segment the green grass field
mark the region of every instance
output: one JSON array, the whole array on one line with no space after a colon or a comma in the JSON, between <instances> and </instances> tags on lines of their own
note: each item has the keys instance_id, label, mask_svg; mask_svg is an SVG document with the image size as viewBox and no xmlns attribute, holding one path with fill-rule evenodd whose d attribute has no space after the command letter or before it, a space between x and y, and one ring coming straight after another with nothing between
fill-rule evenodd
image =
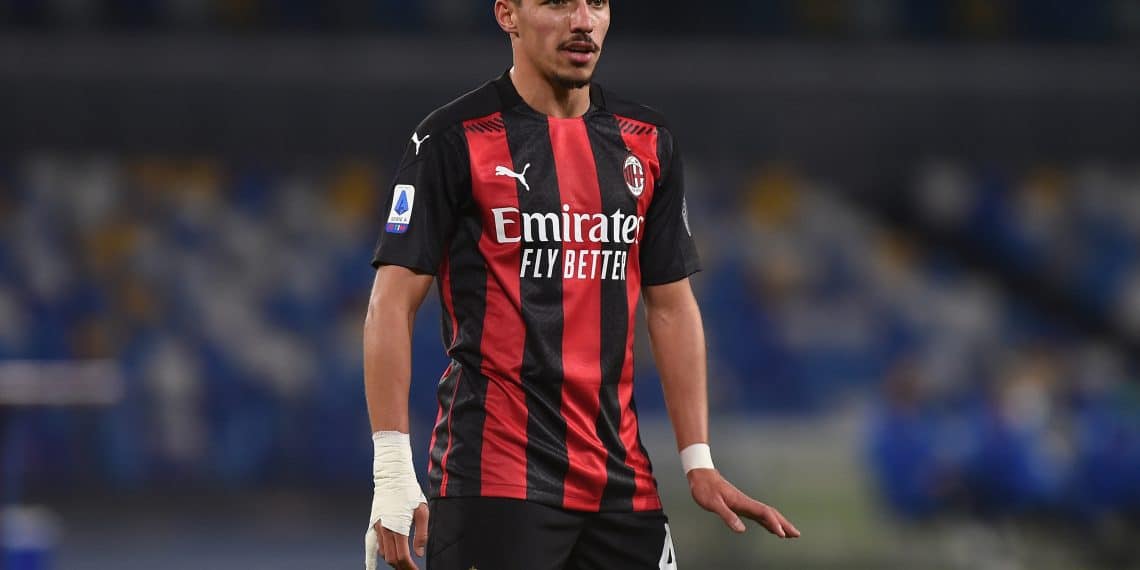
<instances>
[{"instance_id":1,"label":"green grass field","mask_svg":"<svg viewBox=\"0 0 1140 570\"><path fill-rule=\"evenodd\" d=\"M781 541L754 524L744 536L732 534L715 516L700 509L692 501L680 469L671 430L664 418L644 418L642 428L646 446L650 449L682 569L770 568L775 569L863 569L1080 570L1140 568L1131 546L1137 543L1135 531L1108 523L1083 534L1079 528L1032 521L986 523L964 517L919 524L894 519L880 505L862 462L863 414L856 405L843 412L824 419L733 420L715 417L711 422L713 457L722 473L744 491L779 508L803 533L801 540Z\"/></svg>"}]
</instances>

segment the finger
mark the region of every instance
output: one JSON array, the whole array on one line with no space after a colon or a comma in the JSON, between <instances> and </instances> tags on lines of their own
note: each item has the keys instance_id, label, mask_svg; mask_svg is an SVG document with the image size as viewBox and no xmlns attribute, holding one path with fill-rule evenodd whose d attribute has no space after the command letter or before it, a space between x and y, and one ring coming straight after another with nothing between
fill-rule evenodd
<instances>
[{"instance_id":1,"label":"finger","mask_svg":"<svg viewBox=\"0 0 1140 570\"><path fill-rule=\"evenodd\" d=\"M379 547L377 533L374 527L365 534L365 570L377 570L377 559Z\"/></svg>"},{"instance_id":2,"label":"finger","mask_svg":"<svg viewBox=\"0 0 1140 570\"><path fill-rule=\"evenodd\" d=\"M386 563L394 566L395 556L395 542L392 537L392 532L385 528L380 527L380 538L383 557Z\"/></svg>"},{"instance_id":3,"label":"finger","mask_svg":"<svg viewBox=\"0 0 1140 570\"><path fill-rule=\"evenodd\" d=\"M777 510L776 513L780 520L782 526L787 534L788 538L798 538L801 534L799 530L785 517L780 513Z\"/></svg>"},{"instance_id":4,"label":"finger","mask_svg":"<svg viewBox=\"0 0 1140 570\"><path fill-rule=\"evenodd\" d=\"M786 533L780 522L778 514L775 510L761 502L755 500L742 494L739 500L732 504L732 510L759 523L771 533L782 538L786 538Z\"/></svg>"},{"instance_id":5,"label":"finger","mask_svg":"<svg viewBox=\"0 0 1140 570\"><path fill-rule=\"evenodd\" d=\"M395 561L393 565L399 570L417 570L415 563L410 554L409 541L408 536L393 532L389 534L393 537Z\"/></svg>"},{"instance_id":6,"label":"finger","mask_svg":"<svg viewBox=\"0 0 1140 570\"><path fill-rule=\"evenodd\" d=\"M413 546L417 556L423 557L428 539L429 517L429 510L426 503L421 503L414 512L413 517L415 529Z\"/></svg>"},{"instance_id":7,"label":"finger","mask_svg":"<svg viewBox=\"0 0 1140 570\"><path fill-rule=\"evenodd\" d=\"M758 522L762 522L761 519L769 515L770 507L763 503L750 497L737 489L731 489L731 491L725 494L724 500L731 509L742 516L749 518Z\"/></svg>"},{"instance_id":8,"label":"finger","mask_svg":"<svg viewBox=\"0 0 1140 570\"><path fill-rule=\"evenodd\" d=\"M756 520L771 533L781 538L787 538L787 533L778 517L768 508L767 512L761 516Z\"/></svg>"},{"instance_id":9,"label":"finger","mask_svg":"<svg viewBox=\"0 0 1140 570\"><path fill-rule=\"evenodd\" d=\"M717 496L712 506L711 510L722 518L726 525L735 532L742 533L747 530L741 520L725 502L722 497Z\"/></svg>"}]
</instances>

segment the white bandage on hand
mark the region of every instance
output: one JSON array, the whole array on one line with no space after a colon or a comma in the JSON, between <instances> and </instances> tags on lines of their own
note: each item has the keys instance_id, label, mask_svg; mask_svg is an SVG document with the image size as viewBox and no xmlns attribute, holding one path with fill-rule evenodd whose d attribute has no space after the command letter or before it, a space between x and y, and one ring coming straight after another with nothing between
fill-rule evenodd
<instances>
[{"instance_id":1,"label":"white bandage on hand","mask_svg":"<svg viewBox=\"0 0 1140 570\"><path fill-rule=\"evenodd\" d=\"M685 447L680 453L681 461L684 472L687 475L691 470L700 468L715 469L712 459L709 445L705 443L696 443Z\"/></svg>"},{"instance_id":2,"label":"white bandage on hand","mask_svg":"<svg viewBox=\"0 0 1140 570\"><path fill-rule=\"evenodd\" d=\"M374 493L369 526L365 536L366 557L365 570L376 569L379 544L375 526L378 521L385 528L400 535L409 536L415 508L426 501L414 470L409 435L398 431L378 431L373 434L374 450L373 474L374 478Z\"/></svg>"}]
</instances>

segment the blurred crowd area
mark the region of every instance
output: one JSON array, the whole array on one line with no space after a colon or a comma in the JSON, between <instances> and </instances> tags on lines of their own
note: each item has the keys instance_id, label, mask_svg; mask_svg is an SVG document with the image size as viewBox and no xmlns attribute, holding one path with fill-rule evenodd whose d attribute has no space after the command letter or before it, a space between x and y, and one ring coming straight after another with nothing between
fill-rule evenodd
<instances>
[{"instance_id":1,"label":"blurred crowd area","mask_svg":"<svg viewBox=\"0 0 1140 570\"><path fill-rule=\"evenodd\" d=\"M139 491L156 482L186 488L367 485L371 455L362 386L360 336L372 271L369 263L389 173L373 161L356 159L273 161L34 154L0 163L0 360L113 359L126 381L123 401L107 409L6 408L9 423L6 467L37 488L108 487ZM708 332L712 406L719 417L820 417L853 404L868 406L863 455L885 505L900 516L922 518L951 513L994 515L1044 512L1089 517L1140 513L1140 391L1135 363L1119 339L1092 336L1054 317L1049 307L1028 303L998 280L885 224L841 188L779 163L740 167L694 157L687 169L693 221L705 269L694 280ZM1000 173L939 161L915 168L912 191L934 223L958 229L1045 277L1062 267L1081 296L1099 299L1112 314L1134 310L1140 259L1130 247L1140 229L1136 170L1088 166L1004 170ZM433 386L445 365L435 295L430 295L417 323L413 351L413 436L422 450L435 410ZM641 414L664 414L657 378L643 333L639 340L637 397Z\"/></svg>"},{"instance_id":2,"label":"blurred crowd area","mask_svg":"<svg viewBox=\"0 0 1140 570\"><path fill-rule=\"evenodd\" d=\"M718 404L749 412L762 409L820 411L862 394L874 394L866 435L866 460L886 505L899 516L921 518L954 513L986 516L1055 514L1095 518L1108 514L1140 515L1140 390L1127 342L1090 335L1058 318L1049 307L1031 304L995 276L963 267L954 251L926 250L913 236L897 232L848 200L853 193L798 175L786 167L768 167L748 180L738 232L711 234L718 259L704 277L702 303L710 331L716 386ZM933 224L963 224L962 234L1012 258L1002 260L1015 267L1026 259L1005 249L1017 236L1036 235L1042 280L1056 263L1067 266L1074 281L1099 280L1107 258L1120 275L1137 275L1140 260L1132 250L1109 250L1096 241L1106 236L1135 244L1140 212L1133 205L1140 174L1135 168L1113 169L1101 165L1003 170L1004 185L989 184L983 170L940 161L916 168L908 195L916 196ZM1125 311L1134 301L1136 282L1125 279L1112 291L1109 312ZM996 202L1010 206L996 215L990 210ZM1079 298L1099 293L1081 288Z\"/></svg>"},{"instance_id":3,"label":"blurred crowd area","mask_svg":"<svg viewBox=\"0 0 1140 570\"><path fill-rule=\"evenodd\" d=\"M690 17L697 7L686 1L625 2L614 2L615 17L621 20L623 33L670 34L674 33L844 39L886 39L948 41L971 40L1019 40L1060 42L1107 42L1140 39L1140 6L1133 0L722 0L716 3L715 17ZM491 0L341 0L331 1L293 0L0 0L0 28L33 31L163 32L184 31L215 33L281 32L352 33L497 32L492 19L484 16L490 9Z\"/></svg>"},{"instance_id":4,"label":"blurred crowd area","mask_svg":"<svg viewBox=\"0 0 1140 570\"><path fill-rule=\"evenodd\" d=\"M993 259L1013 273L1030 276L1053 288L1133 340L1140 340L1140 167L1095 162L1070 169L1041 164L1016 174L993 168L969 168L949 162L931 164L924 171L913 199L922 223L979 249L984 248Z\"/></svg>"},{"instance_id":5,"label":"blurred crowd area","mask_svg":"<svg viewBox=\"0 0 1140 570\"><path fill-rule=\"evenodd\" d=\"M1101 520L1106 513L1140 514L1140 389L1135 382L1134 348L1140 335L1140 256L1140 170L1137 166L1092 162L1067 168L1056 165L1037 165L1014 170L935 161L916 172L910 194L919 223L974 251L981 251L1021 283L1048 288L1113 333L1115 346L1082 338L1007 302L986 311L1010 312L1013 330L994 322L975 331L970 342L987 344L982 350L938 349L941 367L908 360L886 374L880 416L873 427L870 456L887 501L901 514L919 518L953 509L978 514L1075 514L1081 520Z\"/></svg>"},{"instance_id":6,"label":"blurred crowd area","mask_svg":"<svg viewBox=\"0 0 1140 570\"><path fill-rule=\"evenodd\" d=\"M137 487L155 479L250 484L270 479L318 481L367 474L371 451L362 395L360 330L372 272L368 264L376 226L378 182L374 166L358 161L285 168L208 160L72 158L41 156L11 164L0 185L3 243L0 253L0 356L5 358L58 359L116 358L121 364L127 387L124 403L111 411L46 411L34 414L27 476L74 480L80 465L97 465L94 475L106 482ZM426 355L416 354L419 370L432 370L431 362L443 360L437 334ZM430 404L430 390L419 390L419 410Z\"/></svg>"}]
</instances>

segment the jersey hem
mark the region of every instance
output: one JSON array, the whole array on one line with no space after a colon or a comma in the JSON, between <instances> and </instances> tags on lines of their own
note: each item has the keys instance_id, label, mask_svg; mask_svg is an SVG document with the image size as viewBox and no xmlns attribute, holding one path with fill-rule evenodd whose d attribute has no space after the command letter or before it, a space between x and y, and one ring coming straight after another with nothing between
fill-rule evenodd
<instances>
[{"instance_id":1,"label":"jersey hem","mask_svg":"<svg viewBox=\"0 0 1140 570\"><path fill-rule=\"evenodd\" d=\"M641 281L641 286L650 286L663 285L679 281L695 274L701 271L700 266L690 268L674 276L670 276L654 279L647 279L643 274Z\"/></svg>"},{"instance_id":2,"label":"jersey hem","mask_svg":"<svg viewBox=\"0 0 1140 570\"><path fill-rule=\"evenodd\" d=\"M523 500L576 512L649 512L663 509L659 494L654 493L654 499L647 508L613 509L600 505L598 509L585 510L568 508L564 505L564 495L523 485L495 484L497 485L481 485L478 493L465 492L461 489L446 494L434 493L429 495L429 499L440 499L464 497L484 497L509 498ZM568 494L566 496L583 501L591 502L597 499ZM453 489L457 486L455 482L450 482L448 488Z\"/></svg>"}]
</instances>

